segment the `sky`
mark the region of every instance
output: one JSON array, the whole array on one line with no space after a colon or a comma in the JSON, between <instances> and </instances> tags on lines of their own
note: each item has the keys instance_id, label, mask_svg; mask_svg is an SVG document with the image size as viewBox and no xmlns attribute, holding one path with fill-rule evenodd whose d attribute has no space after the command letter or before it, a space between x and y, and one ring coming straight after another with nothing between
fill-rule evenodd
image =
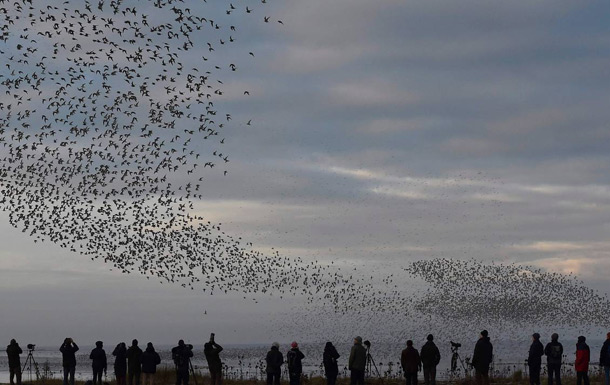
<instances>
[{"instance_id":1,"label":"sky","mask_svg":"<svg viewBox=\"0 0 610 385\"><path fill-rule=\"evenodd\" d=\"M410 261L435 257L462 258L530 264L551 271L577 274L588 286L609 294L610 166L610 92L610 25L606 22L610 4L601 1L579 2L556 0L495 2L474 0L455 1L359 0L269 0L265 13L285 23L254 23L238 43L252 48L256 57L227 80L227 89L250 89L250 97L231 91L218 103L233 112L233 125L227 127L226 149L231 155L227 176L211 173L195 211L212 221L222 223L224 231L251 241L256 249L323 261L337 261L375 271L389 271ZM265 342L272 338L275 316L290 311L291 301L262 297L258 303L235 296L207 296L133 274L125 275L53 245L36 243L9 225L6 212L0 219L0 276L2 323L0 341L12 338L40 344L60 344L66 335L83 341L140 339L171 343L180 338L203 342L212 331L229 343Z\"/></svg>"}]
</instances>

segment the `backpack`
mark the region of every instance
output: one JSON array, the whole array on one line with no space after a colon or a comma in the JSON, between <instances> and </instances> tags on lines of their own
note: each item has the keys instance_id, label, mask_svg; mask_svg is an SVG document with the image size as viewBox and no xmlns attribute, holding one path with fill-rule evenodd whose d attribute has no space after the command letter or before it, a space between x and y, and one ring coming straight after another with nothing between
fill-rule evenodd
<instances>
[{"instance_id":1,"label":"backpack","mask_svg":"<svg viewBox=\"0 0 610 385\"><path fill-rule=\"evenodd\" d=\"M552 358L559 359L561 358L561 346L559 345L552 345L550 351L550 355Z\"/></svg>"},{"instance_id":2,"label":"backpack","mask_svg":"<svg viewBox=\"0 0 610 385\"><path fill-rule=\"evenodd\" d=\"M294 351L290 350L287 354L287 362L289 370L291 370L295 368L295 363L297 356L297 355Z\"/></svg>"}]
</instances>

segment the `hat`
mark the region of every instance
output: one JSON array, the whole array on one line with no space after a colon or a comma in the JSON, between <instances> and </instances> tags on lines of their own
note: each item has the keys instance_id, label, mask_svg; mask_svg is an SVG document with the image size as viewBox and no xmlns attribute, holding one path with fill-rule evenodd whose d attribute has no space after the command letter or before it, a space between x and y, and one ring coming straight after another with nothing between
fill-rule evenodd
<instances>
[{"instance_id":1,"label":"hat","mask_svg":"<svg viewBox=\"0 0 610 385\"><path fill-rule=\"evenodd\" d=\"M480 334L484 337L488 337L488 331L486 330L482 330Z\"/></svg>"},{"instance_id":2,"label":"hat","mask_svg":"<svg viewBox=\"0 0 610 385\"><path fill-rule=\"evenodd\" d=\"M538 333L534 333L532 336L534 339L539 340L540 338L540 334Z\"/></svg>"},{"instance_id":3,"label":"hat","mask_svg":"<svg viewBox=\"0 0 610 385\"><path fill-rule=\"evenodd\" d=\"M362 337L360 336L356 336L355 339L358 343L362 343Z\"/></svg>"},{"instance_id":4,"label":"hat","mask_svg":"<svg viewBox=\"0 0 610 385\"><path fill-rule=\"evenodd\" d=\"M272 344L272 348L273 347L279 348L280 344L277 342L273 342Z\"/></svg>"},{"instance_id":5,"label":"hat","mask_svg":"<svg viewBox=\"0 0 610 385\"><path fill-rule=\"evenodd\" d=\"M408 340L407 342L407 346L413 346L413 341L412 340Z\"/></svg>"},{"instance_id":6,"label":"hat","mask_svg":"<svg viewBox=\"0 0 610 385\"><path fill-rule=\"evenodd\" d=\"M434 338L432 334L430 334L427 336L427 340L429 341L433 341Z\"/></svg>"},{"instance_id":7,"label":"hat","mask_svg":"<svg viewBox=\"0 0 610 385\"><path fill-rule=\"evenodd\" d=\"M152 342L148 342L147 344L147 348L153 348L153 346Z\"/></svg>"},{"instance_id":8,"label":"hat","mask_svg":"<svg viewBox=\"0 0 610 385\"><path fill-rule=\"evenodd\" d=\"M298 343L295 341L294 340L291 344L292 349L293 348L297 348L298 347Z\"/></svg>"}]
</instances>

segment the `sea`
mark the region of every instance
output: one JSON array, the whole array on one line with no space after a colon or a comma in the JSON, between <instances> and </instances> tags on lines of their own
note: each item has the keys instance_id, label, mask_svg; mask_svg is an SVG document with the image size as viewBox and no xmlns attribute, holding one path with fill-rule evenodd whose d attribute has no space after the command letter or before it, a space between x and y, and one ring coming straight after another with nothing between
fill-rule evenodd
<instances>
[{"instance_id":1,"label":"sea","mask_svg":"<svg viewBox=\"0 0 610 385\"><path fill-rule=\"evenodd\" d=\"M252 344L250 345L223 345L221 356L224 366L225 378L265 380L266 376L264 359L270 346L266 344ZM49 378L62 378L61 355L58 346L36 346L32 352L21 346L24 351L21 357L24 383L42 377ZM492 341L494 345L494 370L496 374L509 375L520 370L526 372L526 361L530 341ZM370 375L397 378L402 376L399 360L404 345L399 343L372 343L370 350ZM303 362L305 376L323 376L322 355L325 342L300 344L300 348L305 356ZM455 375L463 377L463 370L460 362L458 374L450 373L451 343L435 341L441 352L442 359L437 369L437 379L448 379ZM77 356L76 379L87 380L92 377L89 355L94 346L81 346ZM209 372L203 353L203 346L195 345L192 363L194 371L205 375ZM335 344L340 355L339 362L340 376L349 376L347 361L351 344ZM161 367L169 369L175 368L171 359L171 346L160 345L155 347L162 359ZM574 344L564 342L565 358L564 371L571 372L575 349ZM4 353L0 358L0 383L9 383L8 359ZM469 341L458 350L461 360L468 360L472 353L475 341ZM114 379L112 350L115 346L104 346L108 356L108 374L107 381ZM592 362L597 356L603 340L588 341L591 351ZM285 354L289 349L289 344L283 344L280 349Z\"/></svg>"}]
</instances>

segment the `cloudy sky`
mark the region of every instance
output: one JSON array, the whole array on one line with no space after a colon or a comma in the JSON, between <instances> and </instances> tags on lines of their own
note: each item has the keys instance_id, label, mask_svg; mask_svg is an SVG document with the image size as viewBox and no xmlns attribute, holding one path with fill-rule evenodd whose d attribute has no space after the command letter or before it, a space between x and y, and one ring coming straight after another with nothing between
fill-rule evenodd
<instances>
[{"instance_id":1,"label":"cloudy sky","mask_svg":"<svg viewBox=\"0 0 610 385\"><path fill-rule=\"evenodd\" d=\"M364 0L270 0L263 12L285 23L255 23L240 40L255 51L255 58L241 67L227 83L227 89L250 89L251 97L229 92L221 103L233 112L235 122L253 121L251 126L239 122L228 128L226 146L231 158L227 176L210 175L196 212L222 225L226 231L251 241L260 250L278 249L283 255L348 262L356 265L392 268L422 258L451 257L526 263L553 271L574 272L591 287L610 293L607 277L610 271L610 107L610 24L606 23L610 4L602 1L580 2L556 0L493 2L477 0L450 1ZM59 343L67 334L78 340L127 340L134 337L170 343L181 337L202 341L213 330L232 342L266 342L273 313L289 310L290 302L261 299L258 304L235 297L208 297L137 276L116 274L100 261L93 262L49 244L35 244L24 234L8 226L7 214L3 213L0 233L1 341L13 338L47 344Z\"/></svg>"}]
</instances>

